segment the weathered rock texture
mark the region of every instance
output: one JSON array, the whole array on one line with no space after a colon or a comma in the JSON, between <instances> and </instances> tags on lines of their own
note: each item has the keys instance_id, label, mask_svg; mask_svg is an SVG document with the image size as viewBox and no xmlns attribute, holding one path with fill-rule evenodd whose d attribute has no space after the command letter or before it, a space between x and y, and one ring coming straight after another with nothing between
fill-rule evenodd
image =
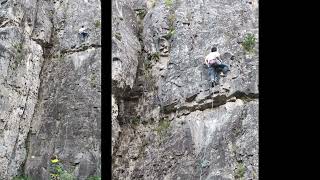
<instances>
[{"instance_id":1,"label":"weathered rock texture","mask_svg":"<svg viewBox=\"0 0 320 180\"><path fill-rule=\"evenodd\" d=\"M40 0L17 1L13 0L1 0L0 5L0 130L0 179L11 179L15 176L23 174L34 179L49 179L48 167L50 158L54 154L58 156L65 168L79 179L85 179L90 176L100 175L100 124L101 120L100 113L100 87L101 62L100 49L100 0L69 0L65 1L53 0L48 1ZM88 28L89 36L85 41L81 41L78 34L78 30L82 25Z\"/></svg>"},{"instance_id":2,"label":"weathered rock texture","mask_svg":"<svg viewBox=\"0 0 320 180\"><path fill-rule=\"evenodd\" d=\"M113 161L113 179L258 179L258 99L259 95L258 86L258 40L252 52L246 52L242 46L245 36L250 33L258 39L258 1L252 0L245 1L195 0L184 1L180 0L159 0L155 1L147 0L131 1L113 0L113 37L112 41L113 54L112 71L113 85L113 135L112 139ZM207 70L203 63L205 55L209 53L212 46L217 46L219 51L222 55L223 62L230 65L232 71L225 77L221 77L219 86L211 88L209 83Z\"/></svg>"}]
</instances>

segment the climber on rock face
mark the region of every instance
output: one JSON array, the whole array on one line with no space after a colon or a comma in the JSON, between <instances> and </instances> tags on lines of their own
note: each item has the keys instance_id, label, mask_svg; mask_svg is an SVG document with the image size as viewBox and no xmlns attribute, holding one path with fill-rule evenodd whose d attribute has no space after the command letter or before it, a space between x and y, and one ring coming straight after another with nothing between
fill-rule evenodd
<instances>
[{"instance_id":1,"label":"climber on rock face","mask_svg":"<svg viewBox=\"0 0 320 180\"><path fill-rule=\"evenodd\" d=\"M84 42L85 40L85 38L88 37L88 33L86 31L87 29L83 26L81 26L80 30L79 28L79 33L80 37Z\"/></svg>"},{"instance_id":2,"label":"climber on rock face","mask_svg":"<svg viewBox=\"0 0 320 180\"><path fill-rule=\"evenodd\" d=\"M220 53L218 52L216 47L214 47L210 50L212 51L207 55L205 59L205 63L208 67L209 75L212 87L215 85L219 84L220 74L222 71L225 77L228 71L230 71L228 65L224 64L221 62Z\"/></svg>"}]
</instances>

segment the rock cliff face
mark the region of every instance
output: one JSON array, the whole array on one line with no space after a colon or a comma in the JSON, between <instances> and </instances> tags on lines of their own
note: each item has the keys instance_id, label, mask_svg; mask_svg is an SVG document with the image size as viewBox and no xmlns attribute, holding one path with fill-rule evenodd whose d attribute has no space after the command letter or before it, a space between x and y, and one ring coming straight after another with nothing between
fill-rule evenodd
<instances>
[{"instance_id":1,"label":"rock cliff face","mask_svg":"<svg viewBox=\"0 0 320 180\"><path fill-rule=\"evenodd\" d=\"M140 0L134 1L112 0L112 26L113 30L112 45L112 77L113 81L112 110L112 147L113 157L112 170L114 179L258 179L258 99L259 95L258 84L258 41L250 52L244 48L250 33L258 40L258 0L225 1L217 0ZM217 46L223 62L230 65L231 71L226 77L221 77L219 86L211 88L208 78L207 68L203 65L204 57L209 53L212 46Z\"/></svg>"},{"instance_id":2,"label":"rock cliff face","mask_svg":"<svg viewBox=\"0 0 320 180\"><path fill-rule=\"evenodd\" d=\"M0 137L0 179L11 179L15 176L23 174L34 179L49 179L48 169L50 157L55 154L59 157L66 170L71 173L79 179L85 179L90 176L100 175L100 134L101 126L100 107L101 91L100 76L101 72L100 39L100 0L52 0L48 1L40 0L28 0L24 1L8 0L0 0ZM89 35L86 39L82 40L78 33L81 26L86 27Z\"/></svg>"}]
</instances>

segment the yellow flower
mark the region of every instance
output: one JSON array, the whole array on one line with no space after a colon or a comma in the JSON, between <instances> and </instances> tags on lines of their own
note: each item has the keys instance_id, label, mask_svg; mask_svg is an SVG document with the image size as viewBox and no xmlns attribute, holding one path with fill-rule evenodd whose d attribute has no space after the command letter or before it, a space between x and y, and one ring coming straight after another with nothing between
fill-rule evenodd
<instances>
[{"instance_id":1,"label":"yellow flower","mask_svg":"<svg viewBox=\"0 0 320 180\"><path fill-rule=\"evenodd\" d=\"M54 159L50 161L52 162L50 163L56 163L60 161L58 159Z\"/></svg>"}]
</instances>

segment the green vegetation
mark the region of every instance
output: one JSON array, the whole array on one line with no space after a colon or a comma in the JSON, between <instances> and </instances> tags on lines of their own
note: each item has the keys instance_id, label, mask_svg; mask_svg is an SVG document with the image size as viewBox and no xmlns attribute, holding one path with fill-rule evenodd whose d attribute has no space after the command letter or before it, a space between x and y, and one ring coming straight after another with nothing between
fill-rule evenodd
<instances>
[{"instance_id":1,"label":"green vegetation","mask_svg":"<svg viewBox=\"0 0 320 180\"><path fill-rule=\"evenodd\" d=\"M55 174L51 172L50 175L52 180L55 179L59 178L57 179L61 180L74 180L76 179L75 176L70 173L62 168L60 165L57 165L53 168L56 170Z\"/></svg>"},{"instance_id":2,"label":"green vegetation","mask_svg":"<svg viewBox=\"0 0 320 180\"><path fill-rule=\"evenodd\" d=\"M167 7L171 7L173 4L173 0L165 0L165 4Z\"/></svg>"},{"instance_id":3,"label":"green vegetation","mask_svg":"<svg viewBox=\"0 0 320 180\"><path fill-rule=\"evenodd\" d=\"M153 91L155 87L154 86L156 82L154 76L153 78L152 72L148 71L145 66L144 71L144 91L149 92L149 91Z\"/></svg>"},{"instance_id":4,"label":"green vegetation","mask_svg":"<svg viewBox=\"0 0 320 180\"><path fill-rule=\"evenodd\" d=\"M168 24L169 28L168 32L166 36L167 39L170 39L175 33L175 29L174 25L176 20L176 17L173 11L170 11L170 15L168 17Z\"/></svg>"},{"instance_id":5,"label":"green vegetation","mask_svg":"<svg viewBox=\"0 0 320 180\"><path fill-rule=\"evenodd\" d=\"M151 58L150 60L146 58L144 61L144 71L145 71L150 68L151 68ZM144 74L146 74L145 72Z\"/></svg>"},{"instance_id":6,"label":"green vegetation","mask_svg":"<svg viewBox=\"0 0 320 180\"><path fill-rule=\"evenodd\" d=\"M242 45L245 50L245 51L250 52L252 52L256 43L256 39L253 34L247 34L242 43Z\"/></svg>"},{"instance_id":7,"label":"green vegetation","mask_svg":"<svg viewBox=\"0 0 320 180\"><path fill-rule=\"evenodd\" d=\"M234 174L235 179L237 179L242 180L242 179L244 176L245 171L245 167L243 163L238 163L236 168L235 171L235 176Z\"/></svg>"},{"instance_id":8,"label":"green vegetation","mask_svg":"<svg viewBox=\"0 0 320 180\"><path fill-rule=\"evenodd\" d=\"M144 71L147 71L145 70L149 69L153 67L151 66L153 61L157 61L156 62L160 59L160 52L154 52L156 53L148 54L148 56L144 61ZM147 73L143 73L145 74Z\"/></svg>"},{"instance_id":9,"label":"green vegetation","mask_svg":"<svg viewBox=\"0 0 320 180\"><path fill-rule=\"evenodd\" d=\"M166 36L167 39L170 39L175 33L175 29L171 27L169 27L169 30Z\"/></svg>"},{"instance_id":10,"label":"green vegetation","mask_svg":"<svg viewBox=\"0 0 320 180\"><path fill-rule=\"evenodd\" d=\"M75 180L76 179L72 174L67 172L68 171L63 171L60 176L60 179L63 180Z\"/></svg>"},{"instance_id":11,"label":"green vegetation","mask_svg":"<svg viewBox=\"0 0 320 180\"><path fill-rule=\"evenodd\" d=\"M170 27L173 26L176 19L176 18L175 14L171 14L171 16L170 14L168 18L169 24Z\"/></svg>"},{"instance_id":12,"label":"green vegetation","mask_svg":"<svg viewBox=\"0 0 320 180\"><path fill-rule=\"evenodd\" d=\"M89 176L87 180L101 180L101 177L97 176L91 176L90 178Z\"/></svg>"},{"instance_id":13,"label":"green vegetation","mask_svg":"<svg viewBox=\"0 0 320 180\"><path fill-rule=\"evenodd\" d=\"M61 61L63 61L65 57L65 53L64 55L63 53L59 51L60 52L58 52L52 56L54 57L52 58L56 58L56 60Z\"/></svg>"},{"instance_id":14,"label":"green vegetation","mask_svg":"<svg viewBox=\"0 0 320 180\"><path fill-rule=\"evenodd\" d=\"M135 126L139 125L140 123L140 118L138 117L133 117L135 118L131 119L131 124Z\"/></svg>"},{"instance_id":15,"label":"green vegetation","mask_svg":"<svg viewBox=\"0 0 320 180\"><path fill-rule=\"evenodd\" d=\"M17 53L22 53L22 47L23 49L22 43L16 43L18 44L14 44L13 47L16 49Z\"/></svg>"},{"instance_id":16,"label":"green vegetation","mask_svg":"<svg viewBox=\"0 0 320 180\"><path fill-rule=\"evenodd\" d=\"M152 67L152 62L157 62L160 58L160 52L155 52L151 54L149 54L148 53L147 58L144 59L143 64L143 69L144 85L144 91L153 91L155 87L154 84L155 86L156 81L152 74L152 72L150 72L150 70Z\"/></svg>"},{"instance_id":17,"label":"green vegetation","mask_svg":"<svg viewBox=\"0 0 320 180\"><path fill-rule=\"evenodd\" d=\"M96 20L95 23L94 23L96 28L100 28L101 27L101 23L100 20Z\"/></svg>"},{"instance_id":18,"label":"green vegetation","mask_svg":"<svg viewBox=\"0 0 320 180\"><path fill-rule=\"evenodd\" d=\"M22 62L24 54L23 45L22 43L16 43L18 44L14 44L13 47L14 47L16 51L15 62L15 67L19 67L17 66Z\"/></svg>"},{"instance_id":19,"label":"green vegetation","mask_svg":"<svg viewBox=\"0 0 320 180\"><path fill-rule=\"evenodd\" d=\"M167 119L161 119L159 122L158 127L154 130L156 130L158 135L163 136L167 133L167 131L170 126L170 121Z\"/></svg>"},{"instance_id":20,"label":"green vegetation","mask_svg":"<svg viewBox=\"0 0 320 180\"><path fill-rule=\"evenodd\" d=\"M118 32L117 31L114 35L120 42L122 38L122 37L120 33Z\"/></svg>"},{"instance_id":21,"label":"green vegetation","mask_svg":"<svg viewBox=\"0 0 320 180\"><path fill-rule=\"evenodd\" d=\"M92 87L96 87L97 83L98 83L97 79L97 75L95 74L91 74L90 77L90 83Z\"/></svg>"},{"instance_id":22,"label":"green vegetation","mask_svg":"<svg viewBox=\"0 0 320 180\"><path fill-rule=\"evenodd\" d=\"M51 174L51 177L55 177L59 177L60 180L75 180L76 178L70 173L65 170L63 170L61 166L57 166L56 169L58 173L56 174ZM51 178L53 179L55 178Z\"/></svg>"},{"instance_id":23,"label":"green vegetation","mask_svg":"<svg viewBox=\"0 0 320 180\"><path fill-rule=\"evenodd\" d=\"M138 9L137 11L136 9L136 14L141 18L139 19L143 19L144 18L146 14L146 10L144 9Z\"/></svg>"},{"instance_id":24,"label":"green vegetation","mask_svg":"<svg viewBox=\"0 0 320 180\"><path fill-rule=\"evenodd\" d=\"M12 180L32 180L30 177L26 176L17 176L12 178L14 179Z\"/></svg>"},{"instance_id":25,"label":"green vegetation","mask_svg":"<svg viewBox=\"0 0 320 180\"><path fill-rule=\"evenodd\" d=\"M140 147L139 152L139 156L142 157L143 157L145 153L145 149L148 144L148 142L147 141L143 139L142 141L142 145Z\"/></svg>"},{"instance_id":26,"label":"green vegetation","mask_svg":"<svg viewBox=\"0 0 320 180\"><path fill-rule=\"evenodd\" d=\"M158 61L160 58L160 52L156 52L150 55L152 56L150 57L153 62L153 60Z\"/></svg>"}]
</instances>

